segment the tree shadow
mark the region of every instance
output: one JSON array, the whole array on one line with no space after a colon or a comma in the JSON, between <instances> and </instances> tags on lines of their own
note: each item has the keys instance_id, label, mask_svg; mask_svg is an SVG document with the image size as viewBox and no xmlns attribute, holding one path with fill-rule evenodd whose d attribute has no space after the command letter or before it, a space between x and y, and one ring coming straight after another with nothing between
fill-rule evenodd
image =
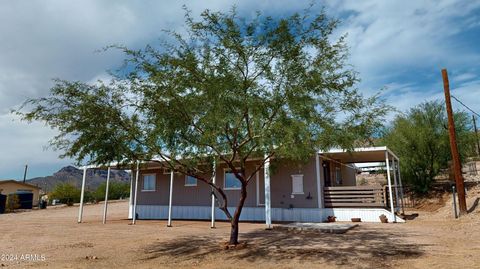
<instances>
[{"instance_id":1,"label":"tree shadow","mask_svg":"<svg viewBox=\"0 0 480 269\"><path fill-rule=\"evenodd\" d=\"M404 214L402 215L405 220L413 220L419 216L419 214L417 213L414 213L410 214Z\"/></svg>"},{"instance_id":2,"label":"tree shadow","mask_svg":"<svg viewBox=\"0 0 480 269\"><path fill-rule=\"evenodd\" d=\"M480 198L477 197L472 205L467 211L467 213L472 213L478 206L480 199Z\"/></svg>"},{"instance_id":3,"label":"tree shadow","mask_svg":"<svg viewBox=\"0 0 480 269\"><path fill-rule=\"evenodd\" d=\"M424 253L420 245L406 242L403 238L410 235L399 232L393 233L382 228L376 229L361 226L344 234L333 234L310 231L258 230L240 235L240 239L248 243L244 248L226 250L222 247L227 238L211 235L200 235L193 237L182 237L167 241L159 242L146 246L144 250L146 255L145 260L155 259L160 257L167 258L169 264L185 262L201 262L209 257L217 255L223 260L245 260L252 263L261 262L283 263L293 260L300 262L322 263L326 262L349 266L357 268L386 267L395 259L412 258L420 257Z\"/></svg>"}]
</instances>

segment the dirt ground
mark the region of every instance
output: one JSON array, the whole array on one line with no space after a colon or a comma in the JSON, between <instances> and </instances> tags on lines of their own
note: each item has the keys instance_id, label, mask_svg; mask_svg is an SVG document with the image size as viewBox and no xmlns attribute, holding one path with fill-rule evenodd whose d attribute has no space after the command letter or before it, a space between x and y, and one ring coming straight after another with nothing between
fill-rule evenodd
<instances>
[{"instance_id":1,"label":"dirt ground","mask_svg":"<svg viewBox=\"0 0 480 269\"><path fill-rule=\"evenodd\" d=\"M101 222L103 204L85 206L83 224L76 224L78 207L50 208L46 210L0 215L0 267L11 268L210 268L364 268L480 268L480 211L477 207L480 195L480 189L469 192L468 207L474 208L470 214L457 220L452 217L451 201L444 197L444 206L432 212L417 210L407 212L409 220L404 224L378 224L364 223L345 234L334 234L272 230L264 230L264 224L242 223L240 239L247 242L244 248L224 251L223 245L229 234L229 223L217 222L217 229L210 229L208 221L174 221L171 228L166 227L166 221L139 220L136 225L129 225L130 221L125 219L128 209L127 201L111 203L109 207L109 221L105 226Z\"/></svg>"}]
</instances>

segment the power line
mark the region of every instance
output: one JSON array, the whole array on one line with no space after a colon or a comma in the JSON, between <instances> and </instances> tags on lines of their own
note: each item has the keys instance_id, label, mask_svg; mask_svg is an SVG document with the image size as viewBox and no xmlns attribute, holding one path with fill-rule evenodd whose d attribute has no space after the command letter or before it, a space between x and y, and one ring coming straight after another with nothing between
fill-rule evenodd
<instances>
[{"instance_id":1,"label":"power line","mask_svg":"<svg viewBox=\"0 0 480 269\"><path fill-rule=\"evenodd\" d=\"M451 95L452 99L453 98L462 105L474 114L475 115L472 115L473 126L476 139L477 148L478 152L479 155L480 153L480 143L479 141L477 128L475 120L475 116L476 114L479 118L480 116L480 115L474 111L462 102L457 98L455 96Z\"/></svg>"},{"instance_id":2,"label":"power line","mask_svg":"<svg viewBox=\"0 0 480 269\"><path fill-rule=\"evenodd\" d=\"M454 99L470 111L474 114L478 116L476 117L480 117L480 114L476 112L466 105L461 101L454 96L452 95L450 96Z\"/></svg>"}]
</instances>

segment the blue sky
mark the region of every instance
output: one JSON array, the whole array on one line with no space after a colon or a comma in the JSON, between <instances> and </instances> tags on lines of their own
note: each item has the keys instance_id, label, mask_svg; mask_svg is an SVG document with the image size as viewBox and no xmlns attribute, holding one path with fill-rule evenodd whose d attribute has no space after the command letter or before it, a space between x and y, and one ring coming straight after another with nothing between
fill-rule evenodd
<instances>
[{"instance_id":1,"label":"blue sky","mask_svg":"<svg viewBox=\"0 0 480 269\"><path fill-rule=\"evenodd\" d=\"M73 1L34 0L30 1L4 1L0 6L0 100L0 178L18 179L22 177L24 164L29 163L29 177L48 175L73 162L57 158L60 153L46 148L48 142L57 132L40 123L26 124L8 112L29 97L39 97L47 94L54 78L92 82L108 78L106 70L118 67L123 56L117 52L95 53L99 49L110 44L121 44L134 48L157 42L162 36L161 29L182 31L184 14L181 7L185 3L195 16L205 9L227 11L234 2L241 16L250 17L257 9L275 17L287 15L305 8L311 1L262 0L225 1L112 1L77 0ZM359 73L362 82L357 86L367 95L373 94L385 87L383 94L388 103L403 111L423 101L443 98L443 87L440 73L442 68L448 68L453 95L480 113L480 23L480 1L441 0L437 1L367 1L317 1L315 10L325 6L328 14L343 21L333 37L348 33L347 41L350 48L350 62ZM454 108L463 108L453 101Z\"/></svg>"}]
</instances>

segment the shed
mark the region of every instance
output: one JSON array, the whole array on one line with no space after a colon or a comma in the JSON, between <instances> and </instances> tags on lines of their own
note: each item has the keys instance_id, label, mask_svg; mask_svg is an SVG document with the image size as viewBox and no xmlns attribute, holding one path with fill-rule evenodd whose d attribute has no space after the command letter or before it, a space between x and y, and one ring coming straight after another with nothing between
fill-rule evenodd
<instances>
[{"instance_id":1,"label":"shed","mask_svg":"<svg viewBox=\"0 0 480 269\"><path fill-rule=\"evenodd\" d=\"M37 186L29 184L14 180L3 180L1 181L0 182L0 194L7 195L7 196L11 194L17 194L21 193L22 194L29 193L33 194L33 198L32 203L33 206L37 206L39 201L39 192L41 188Z\"/></svg>"}]
</instances>

